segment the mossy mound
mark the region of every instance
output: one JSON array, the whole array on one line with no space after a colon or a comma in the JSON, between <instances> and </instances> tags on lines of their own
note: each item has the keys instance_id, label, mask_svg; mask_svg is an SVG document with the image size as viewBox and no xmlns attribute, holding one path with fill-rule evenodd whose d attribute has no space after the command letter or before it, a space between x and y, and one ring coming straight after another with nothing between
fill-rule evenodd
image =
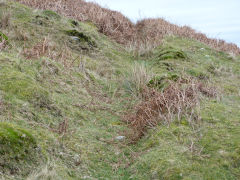
<instances>
[{"instance_id":1,"label":"mossy mound","mask_svg":"<svg viewBox=\"0 0 240 180\"><path fill-rule=\"evenodd\" d=\"M151 79L148 83L148 87L155 88L161 90L165 88L169 85L169 82L173 81L177 81L179 78L180 77L176 74L168 73L170 74L167 74L163 76L156 76Z\"/></svg>"},{"instance_id":2,"label":"mossy mound","mask_svg":"<svg viewBox=\"0 0 240 180\"><path fill-rule=\"evenodd\" d=\"M28 174L32 169L33 171L33 167L38 165L40 160L42 159L41 156L41 151L40 147L38 147L36 139L34 138L30 132L26 130L16 126L6 123L0 123L0 168L1 172L9 174Z\"/></svg>"},{"instance_id":3,"label":"mossy mound","mask_svg":"<svg viewBox=\"0 0 240 180\"><path fill-rule=\"evenodd\" d=\"M7 93L9 97L15 97L22 100L28 101L32 101L40 98L41 99L46 99L48 96L48 92L46 91L37 84L34 79L33 79L29 77L23 73L16 70L12 68L5 68L0 71L0 90L1 90Z\"/></svg>"},{"instance_id":4,"label":"mossy mound","mask_svg":"<svg viewBox=\"0 0 240 180\"><path fill-rule=\"evenodd\" d=\"M56 20L60 20L61 18L62 17L55 12L50 10L44 10L43 13L45 16L56 19Z\"/></svg>"},{"instance_id":5,"label":"mossy mound","mask_svg":"<svg viewBox=\"0 0 240 180\"><path fill-rule=\"evenodd\" d=\"M49 27L52 23L49 18L48 16L36 15L38 16L34 16L36 17L32 20L33 23L38 25L41 26Z\"/></svg>"},{"instance_id":6,"label":"mossy mound","mask_svg":"<svg viewBox=\"0 0 240 180\"><path fill-rule=\"evenodd\" d=\"M158 55L158 60L174 59L187 59L187 57L186 53L182 52L184 51L179 50L169 47L167 48L165 48L161 49L160 53Z\"/></svg>"},{"instance_id":7,"label":"mossy mound","mask_svg":"<svg viewBox=\"0 0 240 180\"><path fill-rule=\"evenodd\" d=\"M71 46L75 48L73 49L82 50L89 50L97 47L97 45L95 41L94 40L93 41L91 37L87 35L82 32L80 32L74 29L75 30L67 30L66 33L67 35L71 36L71 42L73 46Z\"/></svg>"}]
</instances>

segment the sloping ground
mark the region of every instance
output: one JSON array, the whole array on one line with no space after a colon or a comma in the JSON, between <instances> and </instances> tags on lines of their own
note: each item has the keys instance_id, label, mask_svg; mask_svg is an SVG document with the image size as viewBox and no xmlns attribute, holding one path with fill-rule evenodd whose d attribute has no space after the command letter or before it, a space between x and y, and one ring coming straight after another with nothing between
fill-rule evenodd
<instances>
[{"instance_id":1,"label":"sloping ground","mask_svg":"<svg viewBox=\"0 0 240 180\"><path fill-rule=\"evenodd\" d=\"M49 10L42 11L30 9L18 3L5 1L0 4L0 28L1 34L0 69L0 175L2 179L240 179L240 90L240 57L234 57L222 52L217 52L207 46L196 41L177 37L169 37L165 38L162 45L154 50L148 56L137 59L133 57L119 45L113 42L103 35L98 33L98 29L91 23L84 23L63 17ZM143 101L141 94L142 88L152 83L152 79L162 79L167 78L173 80L177 77L189 77L216 89L218 97L208 97L201 94L200 103L193 109L197 113L192 117L183 116L179 118L172 116L171 122L159 121L158 125L147 129L143 136L133 143L131 135L134 131L124 120L129 113L134 113L136 105ZM160 92L165 86L165 81L160 81L155 88Z\"/></svg>"},{"instance_id":2,"label":"sloping ground","mask_svg":"<svg viewBox=\"0 0 240 180\"><path fill-rule=\"evenodd\" d=\"M215 49L220 51L224 51L229 53L240 54L240 50L238 46L232 43L228 43L223 40L209 38L204 34L197 31L188 26L179 26L171 23L161 18L153 18L140 20L136 24L132 23L129 19L119 12L108 9L102 7L96 3L92 2L87 2L84 0L64 0L66 1L58 0L15 0L31 7L46 10L50 9L63 15L74 18L80 21L84 22L89 21L93 23L97 26L99 32L104 34L113 39L117 42L124 45L128 48L134 50L134 53L140 55L146 52L150 51L160 45L162 41L165 36L172 35L194 39L201 42L206 44Z\"/></svg>"}]
</instances>

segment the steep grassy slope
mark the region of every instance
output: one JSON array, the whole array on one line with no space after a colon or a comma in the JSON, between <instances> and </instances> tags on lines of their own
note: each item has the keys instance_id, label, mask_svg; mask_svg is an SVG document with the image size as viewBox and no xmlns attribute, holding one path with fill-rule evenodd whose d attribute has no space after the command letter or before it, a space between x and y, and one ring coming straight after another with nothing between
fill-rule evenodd
<instances>
[{"instance_id":1,"label":"steep grassy slope","mask_svg":"<svg viewBox=\"0 0 240 180\"><path fill-rule=\"evenodd\" d=\"M179 49L186 53L189 59L184 61L180 59L176 60L168 59L160 62L153 59L153 61L161 67L168 69L170 68L171 73L177 74L186 73L208 82L213 86L217 87L221 97L214 99L203 98L199 110L201 121L192 125L182 119L180 122L172 123L169 127L165 126L160 126L155 129L150 131L147 136L140 140L138 144L138 152L143 152L140 158L133 164L134 169L137 169L136 179L143 177L147 180L150 176L153 179L239 179L240 171L239 172L240 143L239 139L240 131L239 125L240 115L239 107L240 100L239 93L240 81L239 83L240 68L239 59L234 59L222 53L218 53L199 43L179 38L168 38L163 46L172 47ZM155 72L159 72L157 67Z\"/></svg>"},{"instance_id":2,"label":"steep grassy slope","mask_svg":"<svg viewBox=\"0 0 240 180\"><path fill-rule=\"evenodd\" d=\"M14 2L3 1L0 5L0 31L9 38L5 48L0 51L0 176L4 179L240 179L240 90L240 59L221 52L217 52L199 42L177 37L165 37L163 44L147 55L135 58L122 47L98 32L96 27L91 23L82 23L59 15L51 11L34 10ZM176 118L169 124L162 122L157 126L148 130L146 134L136 142L132 143L131 138L132 128L121 120L130 112L134 112L134 107L143 100L139 95L142 86L146 85L154 78L177 77L190 77L216 88L219 96L212 98L202 95L201 102L197 107L198 111L198 121L188 122L184 117L180 120ZM119 136L126 136L122 141Z\"/></svg>"}]
</instances>

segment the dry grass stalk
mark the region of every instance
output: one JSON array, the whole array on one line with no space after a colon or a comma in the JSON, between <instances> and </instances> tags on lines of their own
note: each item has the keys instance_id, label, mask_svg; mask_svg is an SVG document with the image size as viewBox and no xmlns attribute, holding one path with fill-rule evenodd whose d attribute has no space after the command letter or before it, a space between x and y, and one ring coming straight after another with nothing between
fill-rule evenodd
<instances>
[{"instance_id":1,"label":"dry grass stalk","mask_svg":"<svg viewBox=\"0 0 240 180\"><path fill-rule=\"evenodd\" d=\"M65 120L59 124L58 131L59 134L63 134L63 135L67 133L67 130L69 125L68 124L68 120L67 119L63 119Z\"/></svg>"},{"instance_id":2,"label":"dry grass stalk","mask_svg":"<svg viewBox=\"0 0 240 180\"><path fill-rule=\"evenodd\" d=\"M56 129L50 128L51 131L59 134L60 135L64 136L68 131L69 123L68 124L68 119L65 118L61 123L60 121L58 128Z\"/></svg>"},{"instance_id":3,"label":"dry grass stalk","mask_svg":"<svg viewBox=\"0 0 240 180\"><path fill-rule=\"evenodd\" d=\"M208 38L205 34L199 33L193 29L187 26L178 26L170 23L161 18L155 19L145 19L138 22L134 24L127 18L121 14L121 13L104 8L95 3L90 2L86 2L83 0L77 0L73 1L69 0L61 1L63 0L16 0L29 6L41 9L50 9L57 12L62 14L76 19L80 21L90 21L94 23L98 28L100 32L110 37L115 40L119 43L129 46L134 49L137 54L143 54L146 49L151 49L159 45L164 37L164 36L169 35L176 35L181 37L185 37L195 39L208 45L218 50L232 53L236 54L240 54L240 49L234 44L226 42L222 40Z\"/></svg>"},{"instance_id":4,"label":"dry grass stalk","mask_svg":"<svg viewBox=\"0 0 240 180\"><path fill-rule=\"evenodd\" d=\"M27 34L22 30L14 29L15 37L16 40L21 41L27 41L29 38Z\"/></svg>"},{"instance_id":5,"label":"dry grass stalk","mask_svg":"<svg viewBox=\"0 0 240 180\"><path fill-rule=\"evenodd\" d=\"M9 13L4 12L1 17L0 22L0 28L5 29L11 26L11 20L10 22L11 18L11 14Z\"/></svg>"},{"instance_id":6,"label":"dry grass stalk","mask_svg":"<svg viewBox=\"0 0 240 180\"><path fill-rule=\"evenodd\" d=\"M4 104L0 99L0 110L2 110L4 106Z\"/></svg>"}]
</instances>

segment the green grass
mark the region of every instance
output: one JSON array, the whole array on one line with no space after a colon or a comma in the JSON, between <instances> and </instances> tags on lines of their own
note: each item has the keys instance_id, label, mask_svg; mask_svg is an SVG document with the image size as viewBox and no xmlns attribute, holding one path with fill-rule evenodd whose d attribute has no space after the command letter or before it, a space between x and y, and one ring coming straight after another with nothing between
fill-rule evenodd
<instances>
[{"instance_id":1,"label":"green grass","mask_svg":"<svg viewBox=\"0 0 240 180\"><path fill-rule=\"evenodd\" d=\"M9 12L11 16L11 26L0 31L7 36L10 46L0 52L0 139L1 151L0 175L4 179L138 179L240 179L240 131L239 127L240 119L240 94L239 90L240 58L216 51L196 41L177 37L166 37L162 45L154 50L148 58L137 58L128 53L125 49L97 31L96 27L90 23L83 23L61 16L54 12L48 11L33 10L17 3L5 1L0 7L0 12ZM128 137L123 141L116 140L116 136L127 136L131 130L122 120L123 116L133 109L141 100L134 88L138 87L139 83L135 78L142 76L142 72L150 73L152 78L145 84L160 89L165 86L166 80L181 77L192 77L217 88L219 98L202 98L199 110L200 121L191 125L184 119L174 122L169 126L163 123L153 129L149 129L146 135L135 144L130 144ZM50 51L39 57L25 57L24 52L47 38ZM147 71L134 71L137 67L144 66ZM65 131L60 128L62 122L67 122ZM78 41L73 41L72 36L80 36ZM75 34L68 34L69 30Z\"/></svg>"}]
</instances>

